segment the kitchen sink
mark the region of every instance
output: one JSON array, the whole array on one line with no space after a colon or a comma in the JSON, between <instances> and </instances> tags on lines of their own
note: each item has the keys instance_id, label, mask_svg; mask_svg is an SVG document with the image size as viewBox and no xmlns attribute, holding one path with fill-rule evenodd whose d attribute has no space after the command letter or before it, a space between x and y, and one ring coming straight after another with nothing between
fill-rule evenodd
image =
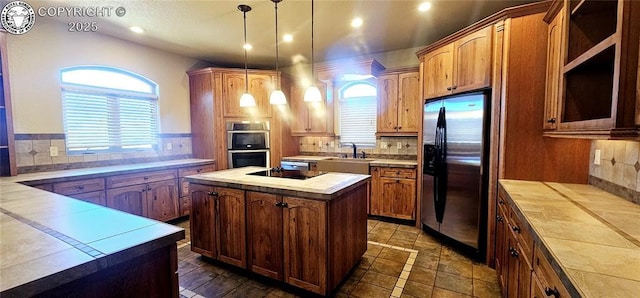
<instances>
[{"instance_id":1,"label":"kitchen sink","mask_svg":"<svg viewBox=\"0 0 640 298\"><path fill-rule=\"evenodd\" d=\"M346 173L365 174L369 175L369 163L375 159L367 159L339 158L330 158L332 159L319 160L317 163L317 171L340 172Z\"/></svg>"}]
</instances>

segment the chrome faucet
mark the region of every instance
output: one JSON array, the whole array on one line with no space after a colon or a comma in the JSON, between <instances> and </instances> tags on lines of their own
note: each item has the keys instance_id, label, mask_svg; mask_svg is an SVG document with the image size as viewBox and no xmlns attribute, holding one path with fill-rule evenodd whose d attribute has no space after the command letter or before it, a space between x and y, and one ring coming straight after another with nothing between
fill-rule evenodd
<instances>
[{"instance_id":1,"label":"chrome faucet","mask_svg":"<svg viewBox=\"0 0 640 298\"><path fill-rule=\"evenodd\" d=\"M357 149L356 144L352 142L351 145L352 143L353 153L353 158L356 159L357 157Z\"/></svg>"}]
</instances>

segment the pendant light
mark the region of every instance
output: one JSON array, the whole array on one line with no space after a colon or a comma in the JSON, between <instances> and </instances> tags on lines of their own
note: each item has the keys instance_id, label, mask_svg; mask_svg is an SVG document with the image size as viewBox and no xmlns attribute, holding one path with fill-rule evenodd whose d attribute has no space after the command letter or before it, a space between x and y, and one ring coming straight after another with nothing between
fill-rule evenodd
<instances>
[{"instance_id":1,"label":"pendant light","mask_svg":"<svg viewBox=\"0 0 640 298\"><path fill-rule=\"evenodd\" d=\"M248 77L247 54L247 38L246 13L252 10L251 6L246 5L242 4L238 6L239 10L243 12L244 28L244 46L243 44L244 51L245 73L245 92L240 98L240 107L249 107L256 106L256 102L253 96L249 93L248 88Z\"/></svg>"},{"instance_id":2,"label":"pendant light","mask_svg":"<svg viewBox=\"0 0 640 298\"><path fill-rule=\"evenodd\" d=\"M311 33L311 64L312 80L310 85L305 92L304 97L304 101L309 102L318 102L322 100L320 91L315 85L315 81L316 81L315 77L314 60L314 1L312 0L311 3L311 24L312 28Z\"/></svg>"},{"instance_id":3,"label":"pendant light","mask_svg":"<svg viewBox=\"0 0 640 298\"><path fill-rule=\"evenodd\" d=\"M279 70L279 55L278 38L279 40L278 33L278 3L283 0L270 0L274 3L275 13L275 32L276 40L275 44L276 50L276 72L280 71ZM273 91L270 96L270 104L277 105L282 105L286 104L286 97L284 93L280 89L276 87Z\"/></svg>"}]
</instances>

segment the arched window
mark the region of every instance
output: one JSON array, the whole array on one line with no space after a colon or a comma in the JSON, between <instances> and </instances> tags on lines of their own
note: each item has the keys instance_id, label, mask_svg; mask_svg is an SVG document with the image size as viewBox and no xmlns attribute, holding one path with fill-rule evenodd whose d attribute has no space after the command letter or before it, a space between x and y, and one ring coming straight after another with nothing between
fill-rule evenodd
<instances>
[{"instance_id":1,"label":"arched window","mask_svg":"<svg viewBox=\"0 0 640 298\"><path fill-rule=\"evenodd\" d=\"M340 91L340 143L354 143L359 146L375 147L375 139L377 111L377 90L375 86L366 81L355 81L343 87Z\"/></svg>"},{"instance_id":2,"label":"arched window","mask_svg":"<svg viewBox=\"0 0 640 298\"><path fill-rule=\"evenodd\" d=\"M67 153L106 152L136 150L151 148L158 143L158 85L152 81L140 75L117 68L102 66L80 66L61 69L60 73L63 107L63 114Z\"/></svg>"}]
</instances>

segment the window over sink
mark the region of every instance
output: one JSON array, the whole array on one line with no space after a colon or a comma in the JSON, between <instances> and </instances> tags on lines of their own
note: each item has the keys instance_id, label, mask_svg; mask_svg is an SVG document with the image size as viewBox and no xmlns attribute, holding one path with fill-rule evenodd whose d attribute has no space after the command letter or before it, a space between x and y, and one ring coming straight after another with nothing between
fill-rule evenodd
<instances>
[{"instance_id":1,"label":"window over sink","mask_svg":"<svg viewBox=\"0 0 640 298\"><path fill-rule=\"evenodd\" d=\"M339 98L339 106L340 140L341 144L349 145L354 142L357 146L370 147L375 147L376 141L375 137L376 129L377 107L377 89L375 85L365 80L350 82L340 89Z\"/></svg>"},{"instance_id":2,"label":"window over sink","mask_svg":"<svg viewBox=\"0 0 640 298\"><path fill-rule=\"evenodd\" d=\"M79 66L60 69L60 76L63 106L63 116L67 153L72 154L131 151L149 149L158 144L158 85L151 80L138 74L117 68L105 66Z\"/></svg>"}]
</instances>

